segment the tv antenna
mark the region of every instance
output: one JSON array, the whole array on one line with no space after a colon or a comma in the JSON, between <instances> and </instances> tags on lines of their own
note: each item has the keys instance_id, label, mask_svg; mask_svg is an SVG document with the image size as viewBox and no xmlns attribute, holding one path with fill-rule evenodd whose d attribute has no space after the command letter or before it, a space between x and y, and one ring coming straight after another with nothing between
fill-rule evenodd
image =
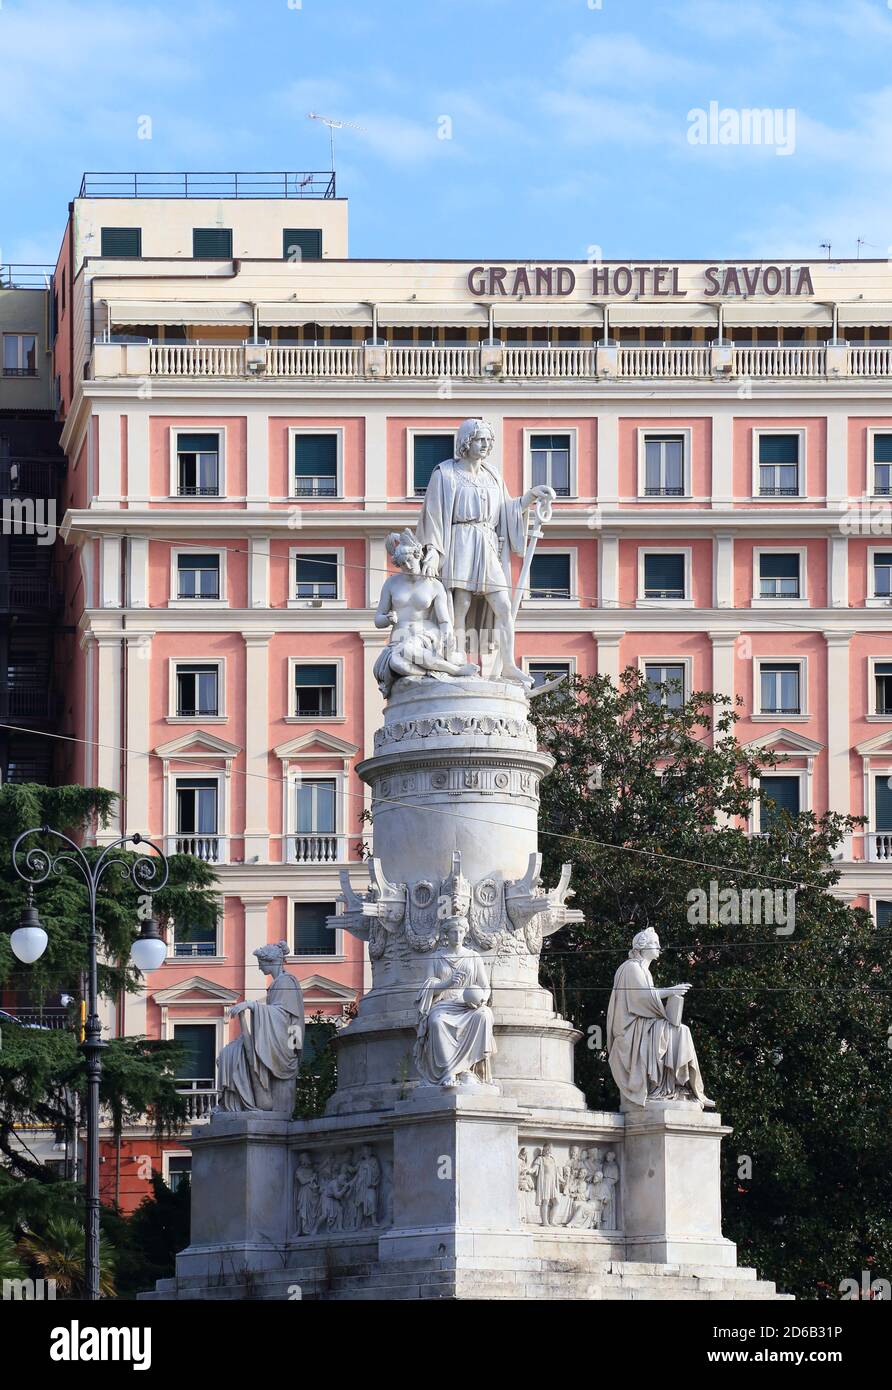
<instances>
[{"instance_id":1,"label":"tv antenna","mask_svg":"<svg viewBox=\"0 0 892 1390\"><path fill-rule=\"evenodd\" d=\"M832 243L830 241L820 242L820 249L826 250L827 254L827 259L830 260L831 256Z\"/></svg>"},{"instance_id":2,"label":"tv antenna","mask_svg":"<svg viewBox=\"0 0 892 1390\"><path fill-rule=\"evenodd\" d=\"M335 172L335 150L334 131L347 128L361 131L365 128L353 122L325 116L311 111L306 118L321 122L329 128L331 168L333 173Z\"/></svg>"}]
</instances>

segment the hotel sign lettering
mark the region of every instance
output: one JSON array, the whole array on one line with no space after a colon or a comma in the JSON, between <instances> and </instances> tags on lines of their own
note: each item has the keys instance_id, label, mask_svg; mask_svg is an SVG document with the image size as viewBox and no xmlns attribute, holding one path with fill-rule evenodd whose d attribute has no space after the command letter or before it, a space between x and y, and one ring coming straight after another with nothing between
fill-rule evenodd
<instances>
[{"instance_id":1,"label":"hotel sign lettering","mask_svg":"<svg viewBox=\"0 0 892 1390\"><path fill-rule=\"evenodd\" d=\"M567 265L525 265L512 268L501 265L476 265L467 273L468 292L477 297L567 297L590 276L588 292L594 296L684 298L690 291L680 286L680 265L593 264L584 274ZM810 267L806 265L757 264L753 265L714 265L704 267L702 288L693 290L704 297L732 298L745 296L790 297L815 295Z\"/></svg>"}]
</instances>

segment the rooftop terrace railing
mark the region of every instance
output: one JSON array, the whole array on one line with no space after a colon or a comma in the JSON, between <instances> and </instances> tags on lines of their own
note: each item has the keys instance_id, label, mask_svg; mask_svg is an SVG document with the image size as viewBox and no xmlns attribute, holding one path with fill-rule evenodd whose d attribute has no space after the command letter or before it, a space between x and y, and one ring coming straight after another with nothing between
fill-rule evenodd
<instances>
[{"instance_id":1,"label":"rooftop terrace railing","mask_svg":"<svg viewBox=\"0 0 892 1390\"><path fill-rule=\"evenodd\" d=\"M150 171L116 172L84 172L78 196L82 198L273 199L314 198L334 199L336 185L334 171L267 171L233 172L211 171L180 172Z\"/></svg>"},{"instance_id":2,"label":"rooftop terrace railing","mask_svg":"<svg viewBox=\"0 0 892 1390\"><path fill-rule=\"evenodd\" d=\"M1 263L0 268L0 289L48 289L55 269L51 264L29 263Z\"/></svg>"}]
</instances>

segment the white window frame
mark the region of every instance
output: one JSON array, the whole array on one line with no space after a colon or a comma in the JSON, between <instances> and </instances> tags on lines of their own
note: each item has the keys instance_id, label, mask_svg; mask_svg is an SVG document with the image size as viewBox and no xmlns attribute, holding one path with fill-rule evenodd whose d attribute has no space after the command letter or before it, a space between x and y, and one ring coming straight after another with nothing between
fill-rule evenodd
<instances>
[{"instance_id":1,"label":"white window frame","mask_svg":"<svg viewBox=\"0 0 892 1390\"><path fill-rule=\"evenodd\" d=\"M338 928L334 933L334 952L325 954L297 954L290 942L296 942L295 925L295 907L301 903L316 902L329 898L329 890L321 886L317 892L308 890L289 895L287 901L289 952L289 960L298 963L306 963L343 962L346 958L346 934L344 928ZM337 912L342 890L335 886L331 891L330 898Z\"/></svg>"},{"instance_id":2,"label":"white window frame","mask_svg":"<svg viewBox=\"0 0 892 1390\"><path fill-rule=\"evenodd\" d=\"M320 426L303 425L288 427L288 497L304 502L323 502L327 500L342 500L344 496L344 428L340 426ZM297 491L295 471L295 440L302 435L334 435L337 442L336 477L336 493L318 497L301 495Z\"/></svg>"},{"instance_id":3,"label":"white window frame","mask_svg":"<svg viewBox=\"0 0 892 1390\"><path fill-rule=\"evenodd\" d=\"M866 494L872 497L888 498L892 497L892 493L876 493L875 488L875 479L874 446L876 437L882 435L892 435L892 427L868 426L866 430L866 462L867 474L865 490ZM887 466L892 470L892 461Z\"/></svg>"},{"instance_id":4,"label":"white window frame","mask_svg":"<svg viewBox=\"0 0 892 1390\"><path fill-rule=\"evenodd\" d=\"M637 567L638 571L636 608L693 608L692 583L692 548L688 546L651 547L644 543L638 545ZM685 597L681 599L671 598L645 598L645 556L649 554L672 555L683 555L684 562Z\"/></svg>"},{"instance_id":5,"label":"white window frame","mask_svg":"<svg viewBox=\"0 0 892 1390\"><path fill-rule=\"evenodd\" d=\"M756 608L778 609L786 607L793 608L805 608L809 607L807 564L808 549L803 546L770 545L753 547L753 575L751 607ZM760 556L771 554L796 554L799 558L799 597L795 599L787 597L773 599L764 597L760 594Z\"/></svg>"},{"instance_id":6,"label":"white window frame","mask_svg":"<svg viewBox=\"0 0 892 1390\"><path fill-rule=\"evenodd\" d=\"M865 601L865 607L872 608L892 609L892 594L887 597L873 595L874 571L874 556L881 553L892 554L892 537L887 545L870 545L867 549L868 590Z\"/></svg>"},{"instance_id":7,"label":"white window frame","mask_svg":"<svg viewBox=\"0 0 892 1390\"><path fill-rule=\"evenodd\" d=\"M192 771L182 768L165 772L167 783L165 798L165 842L173 846L180 833L177 829L177 785L179 780L212 779L217 782L217 817L218 827L215 833L220 843L217 864L227 863L230 843L229 822L228 772L202 766ZM213 758L215 754L209 753L207 758Z\"/></svg>"},{"instance_id":8,"label":"white window frame","mask_svg":"<svg viewBox=\"0 0 892 1390\"><path fill-rule=\"evenodd\" d=\"M693 656L659 655L646 654L638 656L638 665L642 675L646 680L646 666L657 664L663 666L674 665L683 667L682 690L683 703L689 699L693 689Z\"/></svg>"},{"instance_id":9,"label":"white window frame","mask_svg":"<svg viewBox=\"0 0 892 1390\"><path fill-rule=\"evenodd\" d=\"M162 1151L162 1177L166 1186L170 1187L169 1176L170 1171L169 1162L171 1158L183 1159L187 1157L192 1160L192 1153L191 1149L185 1150L186 1149L166 1150ZM191 1177L191 1167L190 1169L190 1179Z\"/></svg>"},{"instance_id":10,"label":"white window frame","mask_svg":"<svg viewBox=\"0 0 892 1390\"><path fill-rule=\"evenodd\" d=\"M414 441L416 436L428 436L443 435L451 433L453 437L453 455L455 447L455 438L458 432L452 425L416 427L410 425L406 429L406 499L421 503L423 495L415 493L414 486Z\"/></svg>"},{"instance_id":11,"label":"white window frame","mask_svg":"<svg viewBox=\"0 0 892 1390\"><path fill-rule=\"evenodd\" d=\"M175 951L176 935L176 925L174 917L170 919L167 936L168 953L166 959L167 964L204 963L217 962L225 958L222 950L224 922L223 913L218 913L215 920L215 948L213 954L209 956L187 955L177 955Z\"/></svg>"},{"instance_id":12,"label":"white window frame","mask_svg":"<svg viewBox=\"0 0 892 1390\"><path fill-rule=\"evenodd\" d=\"M339 607L346 607L344 578L345 548L341 546L321 544L313 547L303 546L289 548L289 595L287 603L288 608L306 609L320 607L326 608ZM309 599L296 597L296 571L298 558L314 558L324 554L335 554L337 561L335 574L336 584L336 598Z\"/></svg>"},{"instance_id":13,"label":"white window frame","mask_svg":"<svg viewBox=\"0 0 892 1390\"><path fill-rule=\"evenodd\" d=\"M178 655L168 658L169 677L168 696L168 711L166 722L174 724L222 724L227 722L228 716L226 712L226 657L208 657L198 656L190 658ZM209 666L217 666L218 696L218 714L214 716L203 715L189 716L177 714L177 668L196 665Z\"/></svg>"},{"instance_id":14,"label":"white window frame","mask_svg":"<svg viewBox=\"0 0 892 1390\"><path fill-rule=\"evenodd\" d=\"M752 490L751 501L779 504L807 496L806 486L807 468L807 430L803 427L787 427L780 423L776 426L767 426L753 427L751 434L751 480ZM762 435L795 435L799 438L798 461L798 492L789 497L768 496L760 494L760 483L759 442Z\"/></svg>"},{"instance_id":15,"label":"white window frame","mask_svg":"<svg viewBox=\"0 0 892 1390\"><path fill-rule=\"evenodd\" d=\"M892 889L889 896L879 893L872 893L868 894L869 910L875 928L878 928L877 915L877 908L879 900L886 901L892 901Z\"/></svg>"},{"instance_id":16,"label":"white window frame","mask_svg":"<svg viewBox=\"0 0 892 1390\"><path fill-rule=\"evenodd\" d=\"M34 339L35 372L24 379L36 379L40 374L39 364L40 348L40 336L36 331L16 330L14 331L2 331L2 342L0 346L2 350L2 358L0 358L0 376L6 371L5 358L5 343L8 338L17 339L17 366L11 370L17 372L22 372L25 366L25 354L23 344L25 338Z\"/></svg>"},{"instance_id":17,"label":"white window frame","mask_svg":"<svg viewBox=\"0 0 892 1390\"><path fill-rule=\"evenodd\" d=\"M877 778L887 779L892 777L892 766L889 762L890 753L885 750L864 760L863 774L866 781L867 824L862 833L866 836L892 833L888 831L880 831L877 826L876 783Z\"/></svg>"},{"instance_id":18,"label":"white window frame","mask_svg":"<svg viewBox=\"0 0 892 1390\"><path fill-rule=\"evenodd\" d=\"M532 486L532 436L543 434L560 434L567 435L569 439L569 493L557 499L565 501L578 498L578 473L577 469L578 447L578 426L559 426L523 427L523 486L526 493Z\"/></svg>"},{"instance_id":19,"label":"white window frame","mask_svg":"<svg viewBox=\"0 0 892 1390\"><path fill-rule=\"evenodd\" d=\"M162 1038L171 1042L175 1038L174 1027L185 1025L199 1025L215 1027L216 1033L216 1040L214 1074L214 1088L218 1088L219 1076L217 1060L224 1044L227 1040L225 1034L229 1019L229 1006L222 1010L219 1016L198 1016L187 1013L179 1014L176 1004L168 1004L163 1010ZM196 1007L194 1000L188 1007ZM213 1005L217 1001L208 1001Z\"/></svg>"},{"instance_id":20,"label":"white window frame","mask_svg":"<svg viewBox=\"0 0 892 1390\"><path fill-rule=\"evenodd\" d=\"M226 456L227 428L222 425L189 425L179 424L170 427L169 438L170 500L174 501L211 504L227 499L226 484ZM183 434L216 434L218 438L218 494L209 496L195 496L181 495L178 490L178 435Z\"/></svg>"},{"instance_id":21,"label":"white window frame","mask_svg":"<svg viewBox=\"0 0 892 1390\"><path fill-rule=\"evenodd\" d=\"M533 598L529 581L523 599L523 606L534 609L538 608L551 609L557 607L566 608L570 607L578 608L580 604L578 577L578 548L574 546L551 547L539 551L538 555L566 555L569 559L569 598Z\"/></svg>"},{"instance_id":22,"label":"white window frame","mask_svg":"<svg viewBox=\"0 0 892 1390\"><path fill-rule=\"evenodd\" d=\"M750 834L761 834L760 828L761 810L760 806L761 788L763 781L769 781L774 777L796 777L800 783L799 799L800 803L799 814L811 811L811 795L812 769L810 764L807 768L793 768L785 766L778 769L771 769L757 776L759 795L753 803L750 818Z\"/></svg>"},{"instance_id":23,"label":"white window frame","mask_svg":"<svg viewBox=\"0 0 892 1390\"><path fill-rule=\"evenodd\" d=\"M868 656L868 709L867 718L873 722L888 724L892 722L892 713L885 714L878 711L876 697L876 666L880 664L892 665L892 653L886 656Z\"/></svg>"},{"instance_id":24,"label":"white window frame","mask_svg":"<svg viewBox=\"0 0 892 1390\"><path fill-rule=\"evenodd\" d=\"M645 426L637 428L637 494L640 501L662 505L683 502L692 498L692 429L688 426L657 428L653 426ZM669 435L682 436L683 442L683 483L684 493L680 496L648 496L645 489L646 472L645 465L647 439L658 439Z\"/></svg>"},{"instance_id":25,"label":"white window frame","mask_svg":"<svg viewBox=\"0 0 892 1390\"><path fill-rule=\"evenodd\" d=\"M338 769L315 769L312 764L298 759L289 763L288 770L282 782L282 793L284 801L282 812L282 823L284 830L283 862L291 865L289 840L298 834L296 827L296 787L307 782L327 780L335 782L335 830L331 833L344 843L345 854L331 865L309 861L305 867L323 872L346 864L346 834L345 825L349 787L349 767ZM333 753L332 761L337 760L338 755Z\"/></svg>"},{"instance_id":26,"label":"white window frame","mask_svg":"<svg viewBox=\"0 0 892 1390\"><path fill-rule=\"evenodd\" d=\"M539 665L549 663L553 661L555 666L569 666L568 680L573 680L577 674L577 655L566 655L554 658L533 654L521 658L521 669L529 675L531 664Z\"/></svg>"},{"instance_id":27,"label":"white window frame","mask_svg":"<svg viewBox=\"0 0 892 1390\"><path fill-rule=\"evenodd\" d=\"M753 658L753 687L751 703L751 718L753 722L768 722L781 725L799 722L806 722L810 717L809 704L808 659L807 655L789 654L791 655L775 654L776 655ZM761 684L762 666L770 667L777 664L797 665L799 670L800 710L799 714L788 714L763 710L761 700L762 689Z\"/></svg>"},{"instance_id":28,"label":"white window frame","mask_svg":"<svg viewBox=\"0 0 892 1390\"><path fill-rule=\"evenodd\" d=\"M287 714L284 722L306 726L321 723L346 722L346 715L344 701L344 658L340 656L326 656L316 658L302 657L289 657L287 661ZM335 694L336 712L332 715L298 715L296 707L296 671L300 666L323 664L333 665L336 669L336 690Z\"/></svg>"},{"instance_id":29,"label":"white window frame","mask_svg":"<svg viewBox=\"0 0 892 1390\"><path fill-rule=\"evenodd\" d=\"M226 560L227 553L225 548L210 547L198 545L194 546L183 545L171 548L170 593L169 606L195 609L228 607L227 571ZM178 556L187 554L215 556L219 559L219 585L220 597L216 599L199 599L179 598L178 593Z\"/></svg>"}]
</instances>

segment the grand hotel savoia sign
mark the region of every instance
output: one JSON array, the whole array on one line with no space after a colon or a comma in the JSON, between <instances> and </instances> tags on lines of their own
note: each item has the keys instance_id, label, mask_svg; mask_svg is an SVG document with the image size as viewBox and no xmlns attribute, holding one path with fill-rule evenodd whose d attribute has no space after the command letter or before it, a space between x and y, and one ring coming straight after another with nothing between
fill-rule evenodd
<instances>
[{"instance_id":1,"label":"grand hotel savoia sign","mask_svg":"<svg viewBox=\"0 0 892 1390\"><path fill-rule=\"evenodd\" d=\"M806 265L757 264L753 265L710 265L702 270L702 286L694 291L705 297L809 296L815 294L810 268ZM468 292L477 297L568 297L585 278L569 265L546 265L524 264L512 268L502 265L476 265L467 273ZM598 263L586 268L585 275L590 276L590 295L623 298L631 295L673 298L687 296L689 290L680 286L680 266L669 264L644 264Z\"/></svg>"}]
</instances>

